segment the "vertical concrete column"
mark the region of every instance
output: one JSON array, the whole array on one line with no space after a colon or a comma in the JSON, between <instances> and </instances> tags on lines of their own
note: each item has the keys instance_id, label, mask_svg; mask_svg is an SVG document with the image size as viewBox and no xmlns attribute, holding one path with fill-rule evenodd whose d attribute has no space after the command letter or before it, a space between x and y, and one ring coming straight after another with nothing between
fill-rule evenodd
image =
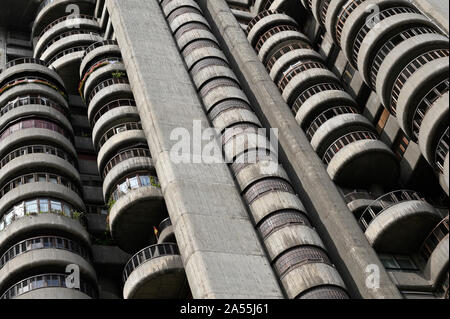
<instances>
[{"instance_id":1,"label":"vertical concrete column","mask_svg":"<svg viewBox=\"0 0 450 319\"><path fill-rule=\"evenodd\" d=\"M4 28L0 28L0 70L5 65L7 61L6 50L6 31Z\"/></svg>"},{"instance_id":2,"label":"vertical concrete column","mask_svg":"<svg viewBox=\"0 0 450 319\"><path fill-rule=\"evenodd\" d=\"M192 293L194 298L283 298L281 290L260 243L230 172L226 164L192 163L192 157L201 157L201 150L179 152L191 160L185 163L175 163L170 156L171 148L179 142L176 135L174 140L170 136L175 133L187 133L192 138L196 133L193 127L193 121L201 128L209 127L207 119L203 112L202 107L157 1L127 0L105 0L107 5L140 114L142 123L161 183L167 206L181 254Z\"/></svg>"},{"instance_id":3,"label":"vertical concrete column","mask_svg":"<svg viewBox=\"0 0 450 319\"><path fill-rule=\"evenodd\" d=\"M289 108L250 45L243 31L224 0L197 0L215 32L247 93L257 112L264 124L270 127L279 128L280 155L284 165L296 187L300 192L300 196L313 221L317 226L340 273L346 282L350 291L363 298L402 298L401 294L386 272L377 255L368 242L337 189L329 177L322 163L310 145L305 134L297 124ZM380 284L373 286L367 284L372 269L376 269Z\"/></svg>"}]
</instances>

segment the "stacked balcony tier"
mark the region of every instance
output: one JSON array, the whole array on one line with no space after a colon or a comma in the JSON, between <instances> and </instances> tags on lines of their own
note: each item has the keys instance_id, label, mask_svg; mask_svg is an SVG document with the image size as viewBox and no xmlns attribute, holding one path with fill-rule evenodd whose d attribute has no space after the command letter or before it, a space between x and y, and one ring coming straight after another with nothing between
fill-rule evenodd
<instances>
[{"instance_id":1,"label":"stacked balcony tier","mask_svg":"<svg viewBox=\"0 0 450 319\"><path fill-rule=\"evenodd\" d=\"M85 210L81 192L81 181L77 168L76 152L72 143L73 131L68 118L67 94L61 78L53 71L45 67L43 61L29 58L12 61L5 66L0 74L0 166L1 172L0 181L0 294L3 299L21 298L95 298L97 294L96 274L90 261L90 238L84 227L83 211ZM72 288L66 281L66 266L75 264L79 266L81 281L79 286Z\"/></svg>"},{"instance_id":2,"label":"stacked balcony tier","mask_svg":"<svg viewBox=\"0 0 450 319\"><path fill-rule=\"evenodd\" d=\"M169 1L165 0L160 3L199 95L205 107L205 111L214 127L220 132L223 151L251 213L257 229L261 234L271 262L289 298L348 298L343 281L328 256L325 246L308 219L306 211L292 186L289 178L282 166L278 164L277 153L261 128L261 123L253 111L250 103L210 27L197 3L192 0Z\"/></svg>"},{"instance_id":3,"label":"stacked balcony tier","mask_svg":"<svg viewBox=\"0 0 450 319\"><path fill-rule=\"evenodd\" d=\"M448 37L442 34L438 28L409 1L403 0L357 0L351 1L335 0L329 1L316 1L315 11L321 6L327 7L325 24L334 41L342 50L350 63L357 69L368 86L376 91L384 107L397 117L398 123L407 136L419 145L423 155L430 164L440 175L444 189L448 192L448 186L443 177L445 158L448 152L448 115L449 101L448 97L449 83L448 77L449 63Z\"/></svg>"},{"instance_id":4,"label":"stacked balcony tier","mask_svg":"<svg viewBox=\"0 0 450 319\"><path fill-rule=\"evenodd\" d=\"M101 30L97 21L89 14L94 11L95 1L83 0L85 1L70 1L58 0L50 2L39 11L32 29L34 49L34 57L41 59L50 67L54 69L60 74L64 81L68 91L75 94L77 91L78 79L72 75L77 74L79 69L79 65L87 47L93 43L102 40Z\"/></svg>"},{"instance_id":5,"label":"stacked balcony tier","mask_svg":"<svg viewBox=\"0 0 450 319\"><path fill-rule=\"evenodd\" d=\"M284 99L292 109L298 123L306 133L314 149L322 159L327 168L330 177L338 184L345 187L362 188L375 184L388 187L396 183L399 172L399 167L394 155L386 145L380 141L373 125L363 116L359 112L359 108L354 100L343 89L338 78L326 67L320 55L312 49L308 39L298 29L296 21L286 14L272 10L262 12L249 24L248 33L248 40L254 47L260 59L267 69L271 77L277 85Z\"/></svg>"}]
</instances>

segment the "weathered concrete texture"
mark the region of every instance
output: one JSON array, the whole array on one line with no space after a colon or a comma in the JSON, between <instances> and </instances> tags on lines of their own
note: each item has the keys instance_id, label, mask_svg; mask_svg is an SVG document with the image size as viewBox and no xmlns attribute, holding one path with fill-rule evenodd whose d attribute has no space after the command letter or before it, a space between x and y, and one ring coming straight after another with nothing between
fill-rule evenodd
<instances>
[{"instance_id":1,"label":"weathered concrete texture","mask_svg":"<svg viewBox=\"0 0 450 319\"><path fill-rule=\"evenodd\" d=\"M256 109L257 114L265 121L266 126L280 128L279 140L282 148L282 160L286 163L285 167L290 175L297 189L301 190L300 196L314 222L318 227L321 235L333 259L355 297L374 298L401 298L400 294L385 271L381 272L381 288L376 290L368 289L365 285L366 276L365 269L370 264L379 265L380 269L384 269L374 251L370 246L336 188L330 179L321 162L310 145L304 133L295 121L289 109L247 40L245 35L225 1L221 0L214 1L198 0L201 6L232 64L239 79Z\"/></svg>"},{"instance_id":2,"label":"weathered concrete texture","mask_svg":"<svg viewBox=\"0 0 450 319\"><path fill-rule=\"evenodd\" d=\"M421 0L414 0L415 5L424 13L431 18L449 35L449 4L447 1L437 0L429 0L425 1Z\"/></svg>"},{"instance_id":3,"label":"weathered concrete texture","mask_svg":"<svg viewBox=\"0 0 450 319\"><path fill-rule=\"evenodd\" d=\"M161 182L164 195L180 249L193 298L281 298L282 294L253 228L230 173L225 164L176 164L171 158L170 150L178 140L170 140L172 129L183 128L193 136L193 120L199 120L203 128L209 126L189 76L182 61L157 1L123 0L110 0L106 2L129 76L152 155L156 162L156 169ZM190 152L183 152L185 156L191 157ZM250 243L252 253L247 252ZM193 154L200 155L200 151L196 150ZM228 231L224 231L223 225L227 226Z\"/></svg>"},{"instance_id":4,"label":"weathered concrete texture","mask_svg":"<svg viewBox=\"0 0 450 319\"><path fill-rule=\"evenodd\" d=\"M47 299L51 300L58 299L71 299L69 300L78 299L93 299L82 292L75 289L61 288L57 288L51 287L53 288L44 288L35 290L28 292L16 297L16 299Z\"/></svg>"}]
</instances>

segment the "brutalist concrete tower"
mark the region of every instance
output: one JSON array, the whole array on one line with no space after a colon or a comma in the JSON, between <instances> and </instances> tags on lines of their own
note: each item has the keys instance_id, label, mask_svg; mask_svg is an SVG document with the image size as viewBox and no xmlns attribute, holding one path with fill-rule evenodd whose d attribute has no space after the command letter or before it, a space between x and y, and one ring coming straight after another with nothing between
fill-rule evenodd
<instances>
[{"instance_id":1,"label":"brutalist concrete tower","mask_svg":"<svg viewBox=\"0 0 450 319\"><path fill-rule=\"evenodd\" d=\"M448 4L435 0L78 0L3 0L0 4L0 299L358 299L449 298L449 77Z\"/></svg>"}]
</instances>

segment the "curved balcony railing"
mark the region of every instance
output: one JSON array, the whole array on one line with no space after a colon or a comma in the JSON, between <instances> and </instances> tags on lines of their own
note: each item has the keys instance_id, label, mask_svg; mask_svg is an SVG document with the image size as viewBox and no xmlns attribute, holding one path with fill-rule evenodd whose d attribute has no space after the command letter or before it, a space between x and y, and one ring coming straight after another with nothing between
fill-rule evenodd
<instances>
[{"instance_id":1,"label":"curved balcony railing","mask_svg":"<svg viewBox=\"0 0 450 319\"><path fill-rule=\"evenodd\" d=\"M246 201L249 205L262 196L267 193L277 191L290 193L295 195L295 192L290 183L282 179L276 178L267 178L256 183L250 186L245 192L244 197Z\"/></svg>"},{"instance_id":2,"label":"curved balcony railing","mask_svg":"<svg viewBox=\"0 0 450 319\"><path fill-rule=\"evenodd\" d=\"M88 250L87 250L81 245L74 241L63 237L51 236L42 236L25 240L18 243L13 246L6 251L0 259L0 269L2 269L6 263L19 256L30 251L45 249L56 249L65 250L76 254L82 257L87 260L91 260Z\"/></svg>"},{"instance_id":3,"label":"curved balcony railing","mask_svg":"<svg viewBox=\"0 0 450 319\"><path fill-rule=\"evenodd\" d=\"M327 166L336 154L346 146L357 141L364 140L378 140L378 136L374 133L370 131L360 131L356 132L352 132L345 135L340 138L333 143L326 151L323 156L322 160Z\"/></svg>"},{"instance_id":4,"label":"curved balcony railing","mask_svg":"<svg viewBox=\"0 0 450 319\"><path fill-rule=\"evenodd\" d=\"M17 131L26 129L35 128L41 128L53 131L58 133L70 140L72 140L72 137L67 131L57 124L46 120L36 119L27 119L29 120L24 120L17 123L11 125L3 130L0 134L0 141L4 140L8 136Z\"/></svg>"},{"instance_id":5,"label":"curved balcony railing","mask_svg":"<svg viewBox=\"0 0 450 319\"><path fill-rule=\"evenodd\" d=\"M17 79L12 80L7 83L1 88L0 89L0 95L12 88L19 85L30 84L41 84L49 87L53 89L63 96L67 100L67 96L65 92L56 85L45 78L36 76L25 76Z\"/></svg>"},{"instance_id":6,"label":"curved balcony railing","mask_svg":"<svg viewBox=\"0 0 450 319\"><path fill-rule=\"evenodd\" d=\"M132 257L126 265L123 272L123 281L125 282L133 271L137 268L144 263L148 261L160 257L167 256L180 255L178 247L175 243L165 243L163 244L158 244L147 247L140 251Z\"/></svg>"},{"instance_id":7,"label":"curved balcony railing","mask_svg":"<svg viewBox=\"0 0 450 319\"><path fill-rule=\"evenodd\" d=\"M40 12L48 5L56 1L54 0L45 0L43 1L42 1L38 8L36 12L36 16L39 15Z\"/></svg>"},{"instance_id":8,"label":"curved balcony railing","mask_svg":"<svg viewBox=\"0 0 450 319\"><path fill-rule=\"evenodd\" d=\"M87 46L75 46L77 47L72 47L59 52L59 53L54 56L48 61L47 66L51 66L54 62L63 57L67 55L72 53L84 51L85 50Z\"/></svg>"},{"instance_id":9,"label":"curved balcony railing","mask_svg":"<svg viewBox=\"0 0 450 319\"><path fill-rule=\"evenodd\" d=\"M72 156L65 151L59 148L47 145L29 145L31 146L26 146L16 149L9 153L1 159L0 164L0 169L2 168L11 161L19 157L30 154L48 154L56 156L63 159L69 163L76 168L76 163Z\"/></svg>"},{"instance_id":10,"label":"curved balcony railing","mask_svg":"<svg viewBox=\"0 0 450 319\"><path fill-rule=\"evenodd\" d=\"M84 30L74 30L76 31L71 31L65 32L53 38L52 39L52 40L47 43L45 47L42 48L41 52L45 52L49 47L58 41L67 37L74 35L81 35L86 34L100 37L102 35L96 32Z\"/></svg>"},{"instance_id":11,"label":"curved balcony railing","mask_svg":"<svg viewBox=\"0 0 450 319\"><path fill-rule=\"evenodd\" d=\"M352 62L356 65L358 64L358 57L359 53L362 43L370 30L373 28L373 23L365 23L361 28L356 36L354 41L353 46ZM416 13L420 12L417 9L408 7L395 7L393 8L388 8L378 13L376 21L377 24L383 20L395 15L399 14L412 13Z\"/></svg>"},{"instance_id":12,"label":"curved balcony railing","mask_svg":"<svg viewBox=\"0 0 450 319\"><path fill-rule=\"evenodd\" d=\"M266 218L262 221L258 227L262 237L265 239L273 233L278 230L288 225L304 225L310 227L312 227L306 215L299 211L293 210L287 210L280 212L278 212Z\"/></svg>"},{"instance_id":13,"label":"curved balcony railing","mask_svg":"<svg viewBox=\"0 0 450 319\"><path fill-rule=\"evenodd\" d=\"M342 32L345 24L347 20L353 11L361 4L366 0L353 0L345 6L344 5L341 11L338 15L338 19L335 30L336 30L336 37L338 45L340 45Z\"/></svg>"},{"instance_id":14,"label":"curved balcony railing","mask_svg":"<svg viewBox=\"0 0 450 319\"><path fill-rule=\"evenodd\" d=\"M148 148L144 148L140 147L142 148L135 148L129 149L122 151L116 155L106 164L104 169L103 172L103 178L107 178L106 177L111 170L113 168L120 163L128 159L133 158L142 157L146 157L151 158L151 154Z\"/></svg>"},{"instance_id":15,"label":"curved balcony railing","mask_svg":"<svg viewBox=\"0 0 450 319\"><path fill-rule=\"evenodd\" d=\"M419 69L426 64L434 60L441 58L448 57L450 53L450 50L446 49L440 49L436 50L432 50L423 54L419 56L415 59L410 62L401 72L398 76L391 91L390 108L392 114L396 115L396 110L398 99L403 88L408 79Z\"/></svg>"},{"instance_id":16,"label":"curved balcony railing","mask_svg":"<svg viewBox=\"0 0 450 319\"><path fill-rule=\"evenodd\" d=\"M110 196L110 201L109 203L110 209L116 201L127 194L133 190L138 189L144 187L150 187L161 188L160 181L159 183L158 177L149 174L143 173L135 173L125 178L120 182L116 185L115 189Z\"/></svg>"},{"instance_id":17,"label":"curved balcony railing","mask_svg":"<svg viewBox=\"0 0 450 319\"><path fill-rule=\"evenodd\" d=\"M260 50L266 41L271 37L276 34L280 32L287 31L298 31L297 28L291 25L279 25L272 28L263 34L259 39L255 47L256 52L259 53Z\"/></svg>"},{"instance_id":18,"label":"curved balcony railing","mask_svg":"<svg viewBox=\"0 0 450 319\"><path fill-rule=\"evenodd\" d=\"M414 201L426 201L417 192L408 190L399 190L387 194L382 196L371 203L365 210L362 214L359 222L363 229L365 231L376 217L387 209L393 206L403 202Z\"/></svg>"},{"instance_id":19,"label":"curved balcony railing","mask_svg":"<svg viewBox=\"0 0 450 319\"><path fill-rule=\"evenodd\" d=\"M84 97L83 88L87 80L92 73L102 67L113 64L122 62L122 57L117 57L109 56L107 57L100 57L99 56L100 60L94 59L87 64L83 70L83 77L80 81L78 89L80 95ZM84 72L86 69L88 71Z\"/></svg>"},{"instance_id":20,"label":"curved balcony railing","mask_svg":"<svg viewBox=\"0 0 450 319\"><path fill-rule=\"evenodd\" d=\"M292 112L295 114L299 111L302 105L310 98L316 94L317 94L324 91L337 90L343 90L341 86L341 85L334 83L320 83L309 88L302 92L296 99L292 106Z\"/></svg>"},{"instance_id":21,"label":"curved balcony railing","mask_svg":"<svg viewBox=\"0 0 450 319\"><path fill-rule=\"evenodd\" d=\"M159 225L158 228L159 232L161 232L165 229L173 225L172 224L170 217L168 217L162 221Z\"/></svg>"},{"instance_id":22,"label":"curved balcony railing","mask_svg":"<svg viewBox=\"0 0 450 319\"><path fill-rule=\"evenodd\" d=\"M258 22L264 18L278 13L277 11L271 10L264 10L257 14L255 18L254 18L249 22L247 26L246 33L248 34Z\"/></svg>"},{"instance_id":23,"label":"curved balcony railing","mask_svg":"<svg viewBox=\"0 0 450 319\"><path fill-rule=\"evenodd\" d=\"M402 42L408 39L422 34L426 34L437 33L436 29L429 27L413 27L397 34L390 38L377 52L370 68L370 81L372 88L376 88L376 81L378 74L380 68L387 55L397 46Z\"/></svg>"},{"instance_id":24,"label":"curved balcony railing","mask_svg":"<svg viewBox=\"0 0 450 319\"><path fill-rule=\"evenodd\" d=\"M83 58L92 51L99 47L109 45L118 45L117 41L115 40L102 40L104 41L99 41L92 44L87 48L84 54Z\"/></svg>"},{"instance_id":25,"label":"curved balcony railing","mask_svg":"<svg viewBox=\"0 0 450 319\"><path fill-rule=\"evenodd\" d=\"M29 57L23 57L25 58L21 58L15 59L5 64L5 66L1 69L0 70L0 74L10 68L17 65L24 64L37 64L42 66L46 66L45 62L39 59L37 59Z\"/></svg>"},{"instance_id":26,"label":"curved balcony railing","mask_svg":"<svg viewBox=\"0 0 450 319\"><path fill-rule=\"evenodd\" d=\"M444 171L444 167L445 159L447 155L449 152L449 127L447 127L446 131L440 139L437 146L435 154L435 162L442 174Z\"/></svg>"},{"instance_id":27,"label":"curved balcony railing","mask_svg":"<svg viewBox=\"0 0 450 319\"><path fill-rule=\"evenodd\" d=\"M99 148L101 148L111 137L115 135L126 131L135 130L142 130L142 127L141 122L128 122L118 125L117 125L110 129L105 133L102 136L99 141Z\"/></svg>"},{"instance_id":28,"label":"curved balcony railing","mask_svg":"<svg viewBox=\"0 0 450 319\"><path fill-rule=\"evenodd\" d=\"M420 255L427 261L430 257L433 252L439 244L449 233L449 216L445 217L433 230L427 237L424 242L420 250Z\"/></svg>"},{"instance_id":29,"label":"curved balcony railing","mask_svg":"<svg viewBox=\"0 0 450 319\"><path fill-rule=\"evenodd\" d=\"M277 51L273 54L271 56L268 60L267 67L268 71L270 72L277 61L285 54L291 51L299 49L312 49L312 48L308 43L298 40L294 43L290 43L284 46Z\"/></svg>"},{"instance_id":30,"label":"curved balcony railing","mask_svg":"<svg viewBox=\"0 0 450 319\"><path fill-rule=\"evenodd\" d=\"M347 106L338 106L327 110L323 112L313 120L313 121L309 126L306 132L308 138L311 140L319 128L326 122L332 118L339 115L346 114L358 114L358 112L355 108Z\"/></svg>"},{"instance_id":31,"label":"curved balcony railing","mask_svg":"<svg viewBox=\"0 0 450 319\"><path fill-rule=\"evenodd\" d=\"M69 275L61 274L44 274L42 275L34 276L21 281L11 287L2 295L0 299L12 299L19 296L24 294L38 289L49 288L59 288L76 289L94 299L96 299L98 296L97 290L90 284L84 280L80 280L80 288L67 288L66 284L66 280Z\"/></svg>"},{"instance_id":32,"label":"curved balcony railing","mask_svg":"<svg viewBox=\"0 0 450 319\"><path fill-rule=\"evenodd\" d=\"M363 190L356 190L353 192L349 193L344 196L344 201L345 199L346 204L348 204L354 201L359 200L373 200L373 198L367 191Z\"/></svg>"},{"instance_id":33,"label":"curved balcony railing","mask_svg":"<svg viewBox=\"0 0 450 319\"><path fill-rule=\"evenodd\" d=\"M289 67L285 72L283 77L278 83L278 87L281 91L285 91L284 90L291 80L297 75L307 70L314 69L327 69L325 65L322 63L314 61L308 61L304 62L300 61Z\"/></svg>"},{"instance_id":34,"label":"curved balcony railing","mask_svg":"<svg viewBox=\"0 0 450 319\"><path fill-rule=\"evenodd\" d=\"M319 7L320 16L320 20L324 26L325 22L326 24L326 18L329 6L331 2L331 0L322 0L320 3L320 9Z\"/></svg>"},{"instance_id":35,"label":"curved balcony railing","mask_svg":"<svg viewBox=\"0 0 450 319\"><path fill-rule=\"evenodd\" d=\"M332 265L331 261L324 250L318 247L314 246L299 246L289 251L281 256L276 260L274 264L278 274L281 278L285 275L291 270L306 264L315 263L324 263L330 265Z\"/></svg>"},{"instance_id":36,"label":"curved balcony railing","mask_svg":"<svg viewBox=\"0 0 450 319\"><path fill-rule=\"evenodd\" d=\"M5 184L0 191L0 199L4 196L10 191L22 185L29 184L29 183L46 182L62 185L70 189L79 195L82 194L81 193L77 185L70 181L66 178L54 174L46 173L31 173L33 174L28 174L15 178L11 181Z\"/></svg>"},{"instance_id":37,"label":"curved balcony railing","mask_svg":"<svg viewBox=\"0 0 450 319\"><path fill-rule=\"evenodd\" d=\"M128 78L124 77L120 77L122 78L111 78L104 81L99 84L93 89L88 98L87 103L89 104L97 93L101 90L109 86L116 84L129 84Z\"/></svg>"},{"instance_id":38,"label":"curved balcony railing","mask_svg":"<svg viewBox=\"0 0 450 319\"><path fill-rule=\"evenodd\" d=\"M8 226L16 220L28 216L48 213L53 214L60 215L79 221L82 226L85 226L85 221L83 218L84 214L76 209L71 205L58 199L48 198L39 198L36 199L24 201L16 205L4 214L0 219L0 231L2 231Z\"/></svg>"},{"instance_id":39,"label":"curved balcony railing","mask_svg":"<svg viewBox=\"0 0 450 319\"><path fill-rule=\"evenodd\" d=\"M434 87L425 95L417 106L414 112L412 119L412 126L411 130L416 141L418 140L421 126L424 118L427 113L438 99L442 97L445 93L449 91L449 79L446 79Z\"/></svg>"},{"instance_id":40,"label":"curved balcony railing","mask_svg":"<svg viewBox=\"0 0 450 319\"><path fill-rule=\"evenodd\" d=\"M37 38L38 41L48 30L49 30L56 25L67 20L76 19L86 19L93 20L94 18L93 16L82 14L71 14L66 16L65 16L55 20L45 27L41 32Z\"/></svg>"},{"instance_id":41,"label":"curved balcony railing","mask_svg":"<svg viewBox=\"0 0 450 319\"><path fill-rule=\"evenodd\" d=\"M129 106L136 107L136 103L135 100L129 99L119 99L110 102L105 105L98 110L94 115L91 122L92 126L93 127L98 120L106 113L113 109L118 108L116 107Z\"/></svg>"},{"instance_id":42,"label":"curved balcony railing","mask_svg":"<svg viewBox=\"0 0 450 319\"><path fill-rule=\"evenodd\" d=\"M64 115L68 117L68 113L66 109L62 107L57 103L46 97L39 95L33 95L29 94L31 95L18 97L13 100L9 102L3 107L1 108L0 112L0 116L2 116L8 112L18 107L26 105L41 105L50 107L58 111Z\"/></svg>"}]
</instances>

